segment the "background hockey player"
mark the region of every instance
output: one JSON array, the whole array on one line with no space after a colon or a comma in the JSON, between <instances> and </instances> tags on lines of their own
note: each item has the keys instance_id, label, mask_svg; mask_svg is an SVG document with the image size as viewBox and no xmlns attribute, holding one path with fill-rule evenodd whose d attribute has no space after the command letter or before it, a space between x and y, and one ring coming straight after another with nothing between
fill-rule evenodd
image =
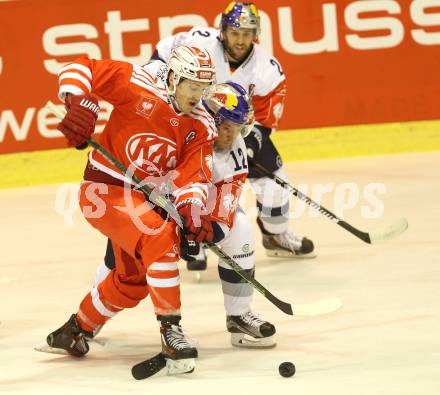
<instances>
[{"instance_id":1,"label":"background hockey player","mask_svg":"<svg viewBox=\"0 0 440 395\"><path fill-rule=\"evenodd\" d=\"M289 200L290 194L280 186L257 172L252 165L253 161L287 181L287 176L283 169L282 159L270 138L272 131L276 129L282 113L286 91L286 79L280 63L257 43L260 30L260 18L256 6L252 3L231 2L222 14L220 29L201 27L195 27L190 30L164 39L159 42L152 58L168 59L173 48L179 45L195 45L206 48L210 52L216 67L218 82L234 81L240 84L253 95L256 122L254 128L245 139L250 162L249 179L257 197L258 217L257 221L263 236L263 244L268 256L297 257L313 257L314 246L311 240L294 234L288 231ZM206 267L206 257L201 249L201 254L190 262L188 268L199 269Z\"/></svg>"},{"instance_id":2,"label":"background hockey player","mask_svg":"<svg viewBox=\"0 0 440 395\"><path fill-rule=\"evenodd\" d=\"M157 61L142 67L123 62L104 60L93 60L83 57L64 67L59 74L59 97L66 102L67 114L58 127L72 146L83 148L93 132L99 108L93 94L111 103L114 109L99 142L140 179L152 183L160 193L162 180L167 179L168 193L173 195L174 203L185 223L189 237L200 241L213 240L212 226L201 214L205 208L208 185L211 179L212 144L216 134L214 121L199 101L202 95L215 79L215 70L209 53L204 49L182 46L174 50L167 64ZM50 334L47 339L49 346L63 349L75 356L82 356L88 352L86 337L122 309L135 306L149 294L159 321L163 352L168 359L178 361L175 366L178 373L193 369L197 351L187 340L180 327L180 295L178 267L180 236L177 226L172 220L167 221L147 203L144 194L134 189L127 174L123 174L94 149L90 154L83 182L80 189L80 205L89 223L112 240L116 266L111 276L107 276L101 284L84 298L77 312L60 328ZM104 203L104 209L98 214L100 203ZM137 225L133 218L139 219L143 228Z\"/></svg>"},{"instance_id":3,"label":"background hockey player","mask_svg":"<svg viewBox=\"0 0 440 395\"><path fill-rule=\"evenodd\" d=\"M216 225L218 244L226 254L234 258L237 263L251 275L254 276L254 241L252 224L241 208L237 206L241 191L248 172L245 143L243 138L252 128L253 114L249 97L244 89L234 82L214 85L202 102L215 119L218 135L214 144L213 169L213 185L209 190L207 208L210 220L215 221ZM254 288L245 281L226 264L220 260L218 268L223 290L227 329L231 334L231 342L234 346L259 348L276 346L274 340L275 328L272 324L260 318L252 312L250 307ZM114 255L111 242L109 242L104 263L98 267L95 284L99 283L114 270ZM200 245L182 241L183 257L187 259L188 250L194 248L198 249Z\"/></svg>"}]
</instances>

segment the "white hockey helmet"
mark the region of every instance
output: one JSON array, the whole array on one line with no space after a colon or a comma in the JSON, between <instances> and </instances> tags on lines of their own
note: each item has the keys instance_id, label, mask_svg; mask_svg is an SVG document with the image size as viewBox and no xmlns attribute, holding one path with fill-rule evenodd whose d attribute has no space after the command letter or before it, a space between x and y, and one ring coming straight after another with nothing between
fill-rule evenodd
<instances>
[{"instance_id":1,"label":"white hockey helmet","mask_svg":"<svg viewBox=\"0 0 440 395\"><path fill-rule=\"evenodd\" d=\"M168 93L172 96L174 96L176 88L182 78L200 82L205 82L212 84L215 82L216 72L211 56L206 49L192 46L182 46L177 47L173 50L167 63L168 71L174 71L173 82L173 90L168 85Z\"/></svg>"}]
</instances>

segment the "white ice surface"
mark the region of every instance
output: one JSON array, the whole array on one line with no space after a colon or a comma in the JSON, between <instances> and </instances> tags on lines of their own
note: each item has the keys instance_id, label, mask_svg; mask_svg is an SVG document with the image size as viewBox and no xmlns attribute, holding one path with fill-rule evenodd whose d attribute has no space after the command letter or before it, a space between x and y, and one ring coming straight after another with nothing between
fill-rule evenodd
<instances>
[{"instance_id":1,"label":"white ice surface","mask_svg":"<svg viewBox=\"0 0 440 395\"><path fill-rule=\"evenodd\" d=\"M231 347L225 329L225 316L215 260L211 255L209 268L199 285L182 265L183 326L198 342L200 356L194 374L168 378L162 373L144 381L135 381L130 374L130 366L159 352L159 335L149 298L134 309L122 312L103 329L99 338L108 342L104 345L92 344L90 353L83 359L34 352L33 346L44 341L47 334L65 322L77 307L92 283L96 266L101 262L105 249L105 239L85 222L79 213L74 216L74 228L68 228L54 209L56 186L0 191L0 394L154 394L229 394L368 395L439 395L440 388L440 153L431 153L296 163L287 166L292 181L307 183L333 183L356 182L362 187L371 182L383 182L388 191L382 198L386 208L382 218L374 220L362 219L360 212L364 199L354 208L345 213L346 220L364 230L374 230L401 216L408 217L409 230L397 239L375 246L366 245L321 215L310 219L308 211L290 226L314 240L318 257L313 260L291 262L264 257L257 230L256 278L281 299L294 303L306 303L333 296L341 297L344 304L340 311L325 316L299 319L285 315L256 293L254 297L253 309L276 325L278 346L270 350L244 350ZM285 360L295 362L297 372L293 378L285 379L277 374L278 365ZM334 194L327 194L322 204L332 211ZM251 204L254 199L249 195L246 203Z\"/></svg>"}]
</instances>

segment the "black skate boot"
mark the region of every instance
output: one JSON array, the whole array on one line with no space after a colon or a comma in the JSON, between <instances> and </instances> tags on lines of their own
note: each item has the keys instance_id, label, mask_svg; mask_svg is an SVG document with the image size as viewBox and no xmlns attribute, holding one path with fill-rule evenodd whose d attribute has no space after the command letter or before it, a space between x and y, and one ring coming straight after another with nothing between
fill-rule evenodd
<instances>
[{"instance_id":1,"label":"black skate boot","mask_svg":"<svg viewBox=\"0 0 440 395\"><path fill-rule=\"evenodd\" d=\"M160 328L162 344L162 353L166 360L168 372L169 375L194 372L195 367L195 360L198 356L198 352L194 345L187 337L184 333L179 323L181 318L180 316L173 316L159 316L157 317L161 324Z\"/></svg>"},{"instance_id":2,"label":"black skate boot","mask_svg":"<svg viewBox=\"0 0 440 395\"><path fill-rule=\"evenodd\" d=\"M235 316L227 316L226 325L227 323L227 329L231 334L231 343L233 346L249 348L273 348L276 344L273 336L276 331L275 327L270 323L261 319L250 311L249 311L241 315Z\"/></svg>"},{"instance_id":3,"label":"black skate boot","mask_svg":"<svg viewBox=\"0 0 440 395\"><path fill-rule=\"evenodd\" d=\"M314 253L314 245L312 241L305 237L297 236L287 231L280 234L273 234L267 231L264 227L261 220L257 217L257 223L262 233L263 239L263 245L266 251L266 255L270 257L301 258L313 258L317 256Z\"/></svg>"},{"instance_id":4,"label":"black skate boot","mask_svg":"<svg viewBox=\"0 0 440 395\"><path fill-rule=\"evenodd\" d=\"M61 327L47 336L47 343L51 348L63 350L72 355L78 357L84 356L89 350L89 346L86 340L86 337L91 338L94 334L84 331L81 327L76 317L76 314L72 314L69 320Z\"/></svg>"}]
</instances>

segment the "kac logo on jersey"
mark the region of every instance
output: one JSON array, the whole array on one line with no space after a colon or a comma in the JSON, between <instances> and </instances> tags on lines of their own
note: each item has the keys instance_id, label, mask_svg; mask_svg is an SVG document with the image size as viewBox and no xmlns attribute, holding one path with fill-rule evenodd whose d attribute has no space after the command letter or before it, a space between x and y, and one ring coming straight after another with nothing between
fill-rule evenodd
<instances>
[{"instance_id":1,"label":"kac logo on jersey","mask_svg":"<svg viewBox=\"0 0 440 395\"><path fill-rule=\"evenodd\" d=\"M142 97L138 102L136 106L136 113L141 116L146 118L150 117L154 109L157 102L155 99L147 97Z\"/></svg>"},{"instance_id":2,"label":"kac logo on jersey","mask_svg":"<svg viewBox=\"0 0 440 395\"><path fill-rule=\"evenodd\" d=\"M173 141L153 133L141 133L133 136L129 139L126 145L126 154L131 163L138 169L149 174L159 171L170 170L175 168L177 158L176 143Z\"/></svg>"}]
</instances>

